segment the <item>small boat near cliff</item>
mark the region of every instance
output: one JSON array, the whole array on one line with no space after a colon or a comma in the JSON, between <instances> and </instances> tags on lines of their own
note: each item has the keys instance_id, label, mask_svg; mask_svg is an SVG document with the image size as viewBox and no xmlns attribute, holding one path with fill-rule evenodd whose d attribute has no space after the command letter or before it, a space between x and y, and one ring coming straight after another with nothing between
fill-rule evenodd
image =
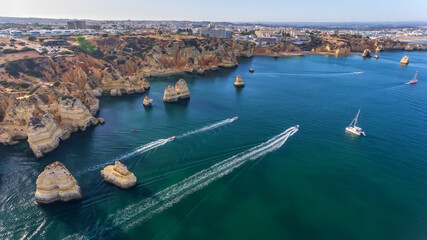
<instances>
[{"instance_id":1,"label":"small boat near cliff","mask_svg":"<svg viewBox=\"0 0 427 240\"><path fill-rule=\"evenodd\" d=\"M418 72L417 70L416 73L412 80L410 80L410 81L405 83L406 85L415 84L418 82L417 76Z\"/></svg>"},{"instance_id":2,"label":"small boat near cliff","mask_svg":"<svg viewBox=\"0 0 427 240\"><path fill-rule=\"evenodd\" d=\"M358 136L363 135L361 136L366 136L365 132L361 128L357 126L358 119L360 112L360 108L357 114L348 127L346 127L346 131L350 133L354 134Z\"/></svg>"}]
</instances>

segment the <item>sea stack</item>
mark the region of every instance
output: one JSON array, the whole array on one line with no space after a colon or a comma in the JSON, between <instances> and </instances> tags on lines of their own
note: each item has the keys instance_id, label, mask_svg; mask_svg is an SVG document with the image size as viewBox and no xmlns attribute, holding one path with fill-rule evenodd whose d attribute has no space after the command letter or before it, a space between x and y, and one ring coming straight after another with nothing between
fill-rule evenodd
<instances>
[{"instance_id":1,"label":"sea stack","mask_svg":"<svg viewBox=\"0 0 427 240\"><path fill-rule=\"evenodd\" d=\"M69 201L82 198L82 195L80 187L75 179L71 174L67 168L60 162L56 161L45 168L43 172L39 175L36 182L36 186L35 201L38 203L47 204L52 203L56 201Z\"/></svg>"},{"instance_id":2,"label":"sea stack","mask_svg":"<svg viewBox=\"0 0 427 240\"><path fill-rule=\"evenodd\" d=\"M115 161L115 164L106 166L102 171L101 169L101 175L102 177L105 181L110 183L121 188L126 189L130 188L136 185L137 178L135 176L132 172L128 171L127 167L119 161Z\"/></svg>"},{"instance_id":3,"label":"sea stack","mask_svg":"<svg viewBox=\"0 0 427 240\"><path fill-rule=\"evenodd\" d=\"M147 107L151 107L152 105L153 99L148 97L149 96L145 96L143 100L143 106Z\"/></svg>"},{"instance_id":4,"label":"sea stack","mask_svg":"<svg viewBox=\"0 0 427 240\"><path fill-rule=\"evenodd\" d=\"M190 98L190 93L187 85L185 80L183 79L179 79L175 86L175 89L177 93L179 99L186 99Z\"/></svg>"},{"instance_id":5,"label":"sea stack","mask_svg":"<svg viewBox=\"0 0 427 240\"><path fill-rule=\"evenodd\" d=\"M164 94L163 101L166 102L176 102L180 99L186 99L190 98L190 93L186 83L184 79L181 79L176 83L175 87L174 85L170 85L164 90Z\"/></svg>"},{"instance_id":6,"label":"sea stack","mask_svg":"<svg viewBox=\"0 0 427 240\"><path fill-rule=\"evenodd\" d=\"M379 57L379 55L377 54L373 56L375 57L373 58L378 59Z\"/></svg>"},{"instance_id":7,"label":"sea stack","mask_svg":"<svg viewBox=\"0 0 427 240\"><path fill-rule=\"evenodd\" d=\"M250 68L249 71L250 73L254 73L254 69L252 68Z\"/></svg>"},{"instance_id":8,"label":"sea stack","mask_svg":"<svg viewBox=\"0 0 427 240\"><path fill-rule=\"evenodd\" d=\"M365 57L363 58L368 57L370 57L368 58L372 57L372 53L371 50L367 49L365 49L362 55L362 57Z\"/></svg>"},{"instance_id":9,"label":"sea stack","mask_svg":"<svg viewBox=\"0 0 427 240\"><path fill-rule=\"evenodd\" d=\"M236 78L236 80L234 84L235 87L244 87L245 85L245 83L243 81L241 76L239 74Z\"/></svg>"},{"instance_id":10,"label":"sea stack","mask_svg":"<svg viewBox=\"0 0 427 240\"><path fill-rule=\"evenodd\" d=\"M405 56L401 59L400 64L404 65L408 65L409 63L409 57L407 56Z\"/></svg>"}]
</instances>

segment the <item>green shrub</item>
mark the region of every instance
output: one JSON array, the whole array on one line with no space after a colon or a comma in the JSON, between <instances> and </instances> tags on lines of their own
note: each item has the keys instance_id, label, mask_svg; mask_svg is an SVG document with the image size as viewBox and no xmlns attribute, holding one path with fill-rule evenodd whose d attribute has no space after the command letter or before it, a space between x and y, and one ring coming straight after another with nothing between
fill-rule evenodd
<instances>
[{"instance_id":1,"label":"green shrub","mask_svg":"<svg viewBox=\"0 0 427 240\"><path fill-rule=\"evenodd\" d=\"M81 51L94 57L98 58L102 58L104 55L99 49L99 48L94 45L83 37L82 36L78 36L76 39L76 40L78 43Z\"/></svg>"},{"instance_id":2,"label":"green shrub","mask_svg":"<svg viewBox=\"0 0 427 240\"><path fill-rule=\"evenodd\" d=\"M36 37L32 36L28 37L28 40L31 41L35 41L36 39Z\"/></svg>"},{"instance_id":3,"label":"green shrub","mask_svg":"<svg viewBox=\"0 0 427 240\"><path fill-rule=\"evenodd\" d=\"M53 84L54 87L58 87L60 85L60 81L59 83L58 81Z\"/></svg>"}]
</instances>

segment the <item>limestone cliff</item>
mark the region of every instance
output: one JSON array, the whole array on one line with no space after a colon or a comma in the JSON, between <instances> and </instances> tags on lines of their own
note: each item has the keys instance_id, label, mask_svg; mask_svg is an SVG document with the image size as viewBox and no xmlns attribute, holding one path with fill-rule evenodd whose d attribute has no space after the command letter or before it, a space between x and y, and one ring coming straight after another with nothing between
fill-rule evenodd
<instances>
[{"instance_id":1,"label":"limestone cliff","mask_svg":"<svg viewBox=\"0 0 427 240\"><path fill-rule=\"evenodd\" d=\"M46 204L52 203L56 201L70 201L76 199L81 199L82 195L80 187L75 179L71 174L67 168L60 162L54 162L46 167L42 173L38 177L36 182L36 186L35 199L37 203L41 203Z\"/></svg>"},{"instance_id":2,"label":"limestone cliff","mask_svg":"<svg viewBox=\"0 0 427 240\"><path fill-rule=\"evenodd\" d=\"M96 113L99 108L99 101L90 94L83 94L81 97L86 100L86 105L77 98L73 96L66 84L62 84L57 86L42 85L30 95L2 95L7 97L8 106L4 111L3 120L0 124L0 142L4 144L14 144L17 140L28 138L28 142L36 157L40 157L44 154L56 148L59 143L59 139L65 140L70 133L79 130L84 130L89 126L98 124L100 120L95 118L92 114Z\"/></svg>"},{"instance_id":3,"label":"limestone cliff","mask_svg":"<svg viewBox=\"0 0 427 240\"><path fill-rule=\"evenodd\" d=\"M44 154L49 152L56 148L59 144L60 138L64 139L69 136L69 132L65 130L63 131L56 123L53 118L52 114L46 114L39 116L30 118L29 126L27 130L28 138L28 142L31 149L37 158L42 157Z\"/></svg>"},{"instance_id":4,"label":"limestone cliff","mask_svg":"<svg viewBox=\"0 0 427 240\"><path fill-rule=\"evenodd\" d=\"M107 166L102 170L101 171L101 175L102 177L105 181L124 189L127 189L132 187L136 185L137 178L135 176L132 172L128 171L127 167L119 161L115 161L115 163L116 164Z\"/></svg>"}]
</instances>

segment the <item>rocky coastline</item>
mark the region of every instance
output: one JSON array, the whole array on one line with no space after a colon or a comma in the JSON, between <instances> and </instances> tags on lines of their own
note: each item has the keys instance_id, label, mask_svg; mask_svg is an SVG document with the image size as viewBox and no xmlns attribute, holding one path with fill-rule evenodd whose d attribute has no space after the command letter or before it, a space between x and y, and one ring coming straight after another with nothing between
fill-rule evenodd
<instances>
[{"instance_id":1,"label":"rocky coastline","mask_svg":"<svg viewBox=\"0 0 427 240\"><path fill-rule=\"evenodd\" d=\"M109 37L95 37L90 41L99 50L97 55L86 53L76 48L72 54L52 56L41 56L11 61L5 64L3 72L0 76L0 143L7 145L14 145L26 139L35 156L40 157L56 148L62 140L66 140L72 132L83 131L87 128L105 121L96 117L99 110L99 99L102 95L119 96L127 94L142 94L151 87L145 77L185 72L201 74L224 67L237 67L239 57L266 56L275 56L329 55L340 56L360 54L365 50L372 52L400 50L409 51L427 51L427 45L406 43L385 39L374 40L363 38L352 38L336 36L314 36L311 42L300 45L284 42L265 47L259 47L248 41L236 41L225 39L188 36L170 36L166 37L156 36L111 36ZM179 80L175 86L169 86L164 93L164 102L173 102L191 97L185 80Z\"/></svg>"}]
</instances>

